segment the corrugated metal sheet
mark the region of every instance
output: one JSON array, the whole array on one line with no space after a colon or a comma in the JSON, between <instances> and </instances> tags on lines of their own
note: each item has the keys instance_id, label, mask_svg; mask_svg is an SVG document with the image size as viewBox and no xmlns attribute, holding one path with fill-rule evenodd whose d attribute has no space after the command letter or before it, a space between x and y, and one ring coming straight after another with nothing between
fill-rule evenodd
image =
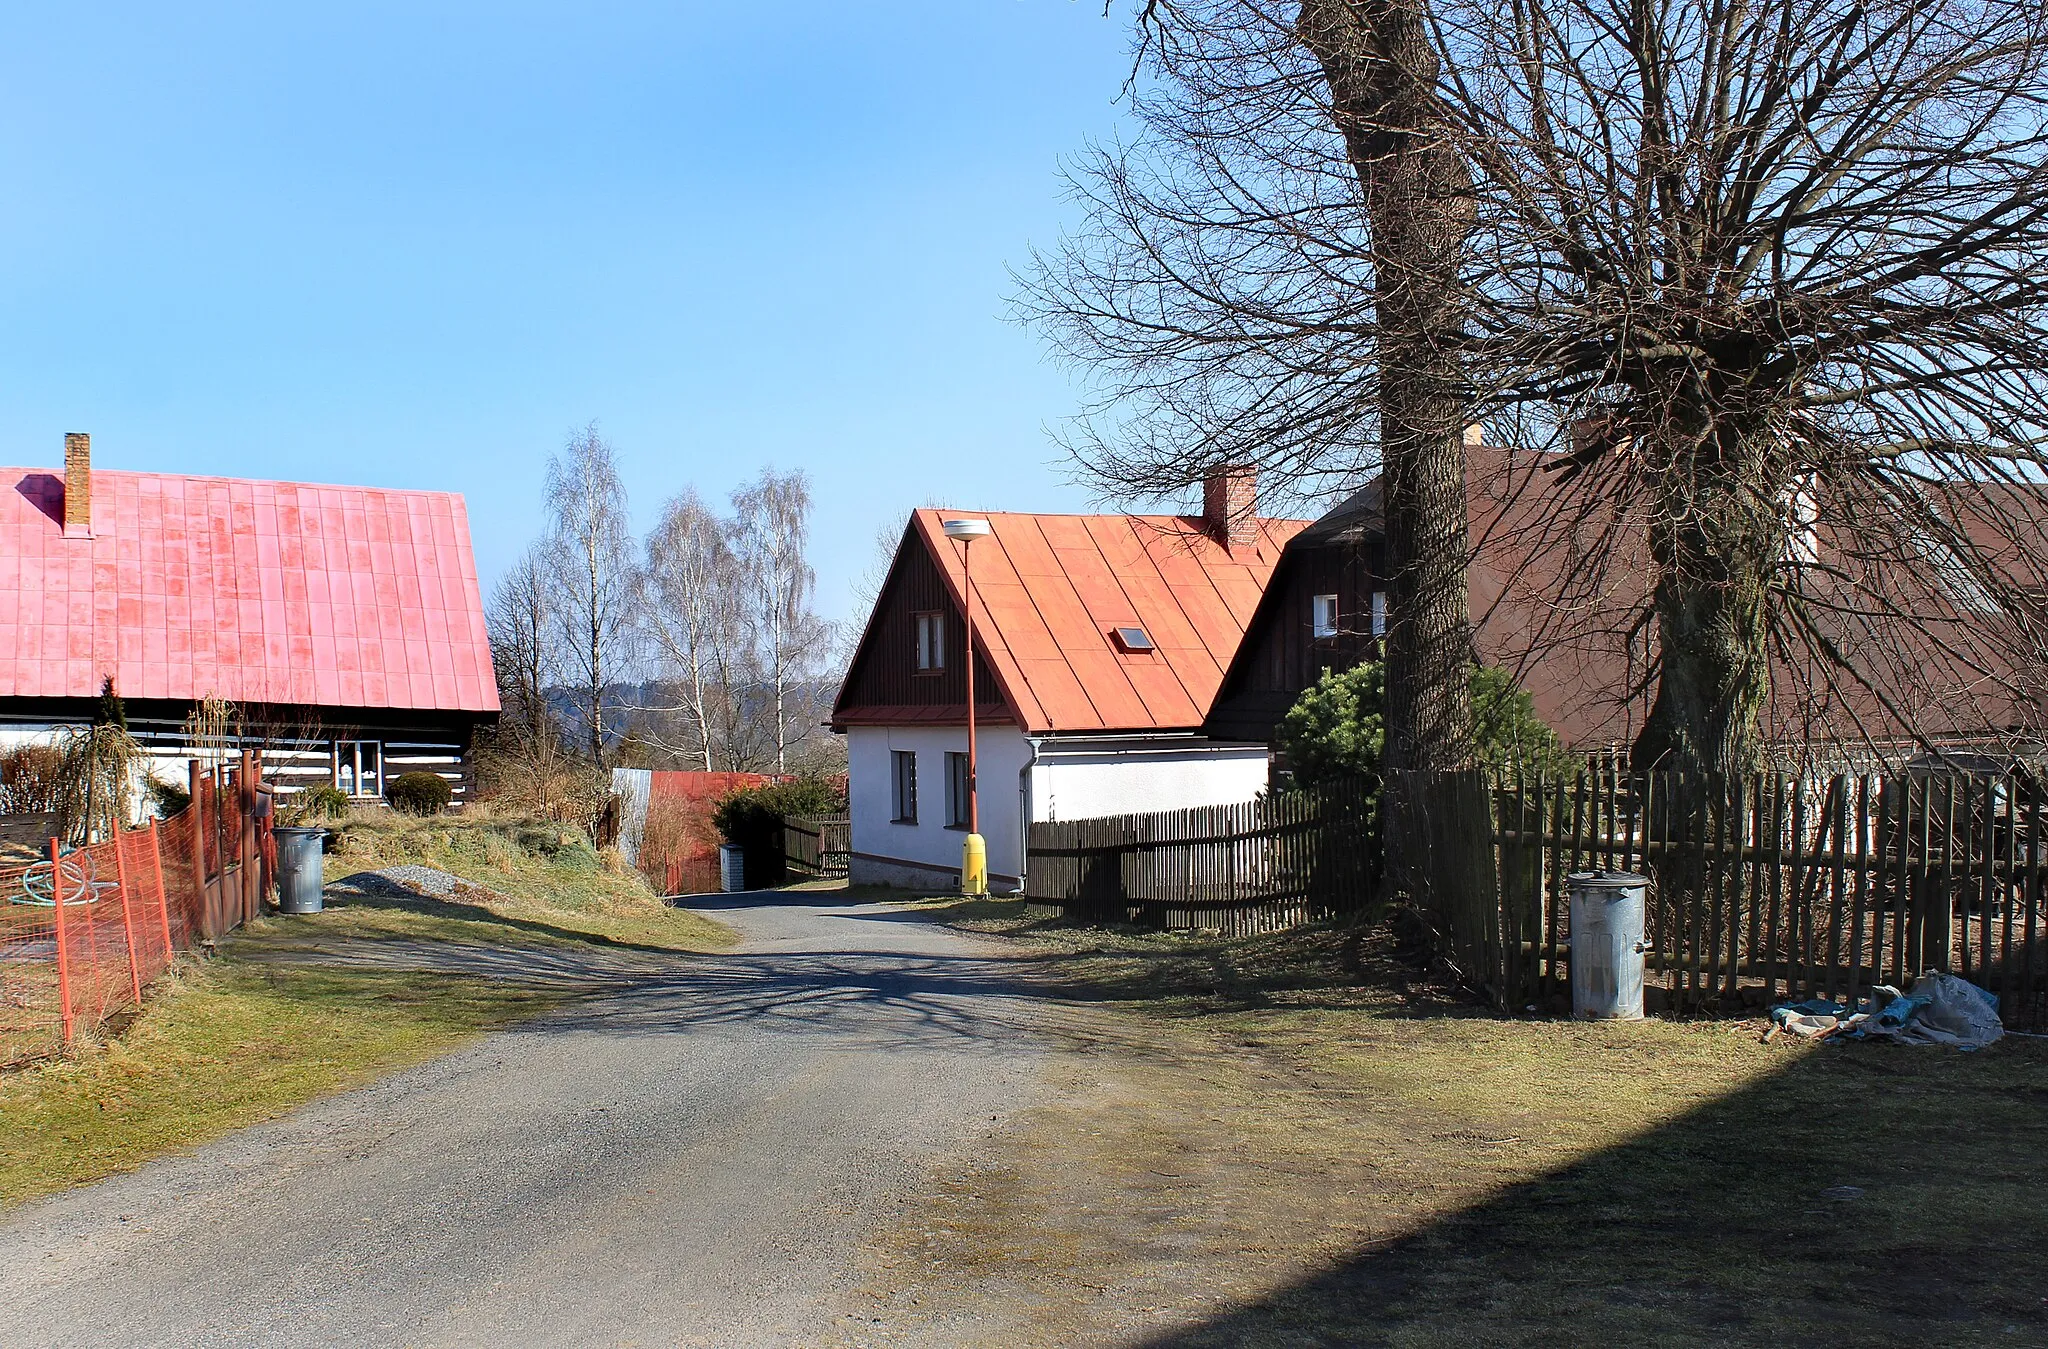
<instances>
[{"instance_id":1,"label":"corrugated metal sheet","mask_svg":"<svg viewBox=\"0 0 2048 1349\"><path fill-rule=\"evenodd\" d=\"M91 539L63 538L63 479L50 470L13 468L0 470L10 491L0 491L0 697L91 697L108 674L129 698L189 700L215 695L235 702L490 712L499 706L463 499L453 494L98 470L92 472Z\"/></svg>"},{"instance_id":2,"label":"corrugated metal sheet","mask_svg":"<svg viewBox=\"0 0 2048 1349\"><path fill-rule=\"evenodd\" d=\"M976 645L999 684L1012 718L1032 733L1188 729L1200 726L1285 542L1308 522L1262 519L1257 545L1228 550L1195 517L1104 515L1082 516L976 512L991 522L992 534L973 545ZM943 575L951 605L957 613L965 590L960 547L944 537L940 521L958 513L926 509L915 512L905 546L921 546ZM873 649L896 629L888 608L899 600L885 589L855 662L910 660L909 650ZM837 724L880 724L909 719L900 705L843 700L834 717ZM1144 627L1157 648L1148 652L1121 652L1111 636L1120 625ZM849 679L849 695L858 699L857 680Z\"/></svg>"}]
</instances>

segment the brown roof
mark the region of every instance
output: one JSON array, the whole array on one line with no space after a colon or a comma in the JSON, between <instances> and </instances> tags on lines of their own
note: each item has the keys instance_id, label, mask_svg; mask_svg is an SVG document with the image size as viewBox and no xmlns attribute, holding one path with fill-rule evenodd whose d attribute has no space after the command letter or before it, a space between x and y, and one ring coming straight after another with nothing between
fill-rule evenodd
<instances>
[{"instance_id":1,"label":"brown roof","mask_svg":"<svg viewBox=\"0 0 2048 1349\"><path fill-rule=\"evenodd\" d=\"M2013 662L2023 637L2002 612L1959 606L1935 556L1921 556L1887 529L1861 518L1851 503L1830 501L1820 511L1813 538L1820 565L1789 580L1806 595L1831 655L1793 636L1774 643L1766 735L1780 743L1970 737L2014 731L2037 715L2022 695L2030 680ZM1654 688L1646 685L1655 633L1643 624L1651 598L1647 519L1613 513L1615 494L1594 485L1562 486L1555 456L1483 451L1470 467L1471 605L1480 659L1512 669L1543 715L1568 743L1581 748L1628 744L1641 726ZM2048 519L2048 498L2025 489L1959 482L1942 487L1941 507L1987 568L2025 588L2041 573L2038 539Z\"/></svg>"},{"instance_id":2,"label":"brown roof","mask_svg":"<svg viewBox=\"0 0 2048 1349\"><path fill-rule=\"evenodd\" d=\"M1284 545L1307 521L1261 519L1256 543L1231 549L1216 539L1198 517L975 513L992 524L991 535L973 544L974 636L1013 720L1031 733L1190 730L1200 727ZM926 509L915 512L910 533L937 563L953 603L960 606L964 588L961 547L944 537L941 520L961 513ZM840 705L833 714L834 725L957 719L924 709ZM1115 628L1142 627L1157 649L1125 653L1114 641ZM872 618L862 649L874 638Z\"/></svg>"}]
</instances>

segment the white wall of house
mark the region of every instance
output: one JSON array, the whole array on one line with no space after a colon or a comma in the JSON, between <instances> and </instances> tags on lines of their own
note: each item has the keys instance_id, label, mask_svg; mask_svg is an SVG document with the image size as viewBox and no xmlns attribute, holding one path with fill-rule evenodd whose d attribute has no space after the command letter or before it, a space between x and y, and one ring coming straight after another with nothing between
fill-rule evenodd
<instances>
[{"instance_id":1,"label":"white wall of house","mask_svg":"<svg viewBox=\"0 0 2048 1349\"><path fill-rule=\"evenodd\" d=\"M1237 803L1253 799L1268 786L1268 751L1264 745L1208 741L1197 736L1164 734L1151 736L1050 738L1041 741L1030 778L1033 820L1066 820Z\"/></svg>"},{"instance_id":2,"label":"white wall of house","mask_svg":"<svg viewBox=\"0 0 2048 1349\"><path fill-rule=\"evenodd\" d=\"M911 887L948 886L958 880L965 830L946 827L946 752L966 752L966 730L962 727L852 727L846 732L849 762L850 878L854 883L878 883ZM1019 774L1028 757L1025 738L1014 725L981 727L977 735L979 823L987 848L991 887L1010 890L1016 885L1022 848L1022 805ZM918 817L914 824L895 822L892 752L913 752L917 763Z\"/></svg>"},{"instance_id":3,"label":"white wall of house","mask_svg":"<svg viewBox=\"0 0 2048 1349\"><path fill-rule=\"evenodd\" d=\"M1028 738L1014 726L982 727L978 739L979 812L992 889L1014 891L1023 873L1024 821L1071 819L1235 803L1252 799L1268 785L1267 751L1263 745L1212 742L1189 734ZM946 828L945 753L965 751L965 727L853 727L848 730L852 881L910 886L948 885L958 877L963 830ZM894 822L893 759L892 751L910 751L917 759L919 804L916 824Z\"/></svg>"}]
</instances>

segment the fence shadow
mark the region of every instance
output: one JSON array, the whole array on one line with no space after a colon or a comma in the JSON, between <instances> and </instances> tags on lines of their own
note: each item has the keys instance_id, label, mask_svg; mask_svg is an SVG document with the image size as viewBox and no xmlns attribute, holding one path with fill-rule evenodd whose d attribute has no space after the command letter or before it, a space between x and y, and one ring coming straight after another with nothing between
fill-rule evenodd
<instances>
[{"instance_id":1,"label":"fence shadow","mask_svg":"<svg viewBox=\"0 0 2048 1349\"><path fill-rule=\"evenodd\" d=\"M1858 1044L1826 1047L1799 1057L1781 1071L1650 1132L1381 1243L1370 1243L1311 1277L1202 1322L1146 1341L1151 1346L1688 1343L1727 1344L2045 1342L2048 1322L2048 1212L2039 1201L2048 1183L2048 1046L2010 1039L1976 1056Z\"/></svg>"}]
</instances>

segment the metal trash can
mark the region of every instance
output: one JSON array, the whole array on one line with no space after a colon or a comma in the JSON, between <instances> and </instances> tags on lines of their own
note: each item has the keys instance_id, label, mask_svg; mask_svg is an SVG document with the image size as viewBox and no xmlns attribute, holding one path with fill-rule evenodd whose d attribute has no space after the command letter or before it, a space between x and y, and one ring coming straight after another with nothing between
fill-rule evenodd
<instances>
[{"instance_id":1,"label":"metal trash can","mask_svg":"<svg viewBox=\"0 0 2048 1349\"><path fill-rule=\"evenodd\" d=\"M308 827L277 827L272 830L276 845L280 911L289 914L308 914L321 912L323 907L323 829Z\"/></svg>"},{"instance_id":2,"label":"metal trash can","mask_svg":"<svg viewBox=\"0 0 2048 1349\"><path fill-rule=\"evenodd\" d=\"M1573 1015L1579 1019L1642 1019L1644 1005L1646 896L1649 878L1635 873L1598 871L1569 874L1570 912L1570 969Z\"/></svg>"},{"instance_id":3,"label":"metal trash can","mask_svg":"<svg viewBox=\"0 0 2048 1349\"><path fill-rule=\"evenodd\" d=\"M721 890L728 893L741 892L747 890L745 874L745 851L740 845L721 844L719 850Z\"/></svg>"}]
</instances>

